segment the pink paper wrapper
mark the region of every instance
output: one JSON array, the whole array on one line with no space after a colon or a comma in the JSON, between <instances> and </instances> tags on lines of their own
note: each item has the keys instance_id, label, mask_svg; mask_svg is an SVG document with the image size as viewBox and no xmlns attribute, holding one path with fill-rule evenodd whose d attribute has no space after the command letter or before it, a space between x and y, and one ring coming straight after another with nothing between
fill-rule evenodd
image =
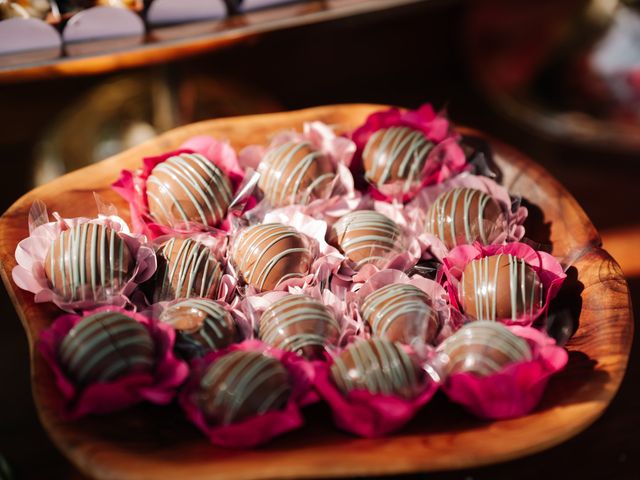
<instances>
[{"instance_id":1,"label":"pink paper wrapper","mask_svg":"<svg viewBox=\"0 0 640 480\"><path fill-rule=\"evenodd\" d=\"M396 108L373 113L366 119L365 123L351 134L351 138L355 143L357 148L351 168L356 178L361 178L363 170L362 154L367 143L372 134L381 129L397 126L403 126L420 131L431 141L436 144L429 154L421 175L422 180L416 187L407 192L398 191L397 185L391 183L378 188L369 184L369 192L374 199L385 201L399 200L403 202L411 200L422 187L442 182L448 178L464 170L466 163L465 154L459 144L459 135L451 128L451 124L444 115L436 114L431 104L425 104L416 110L403 111Z\"/></svg>"},{"instance_id":2,"label":"pink paper wrapper","mask_svg":"<svg viewBox=\"0 0 640 480\"><path fill-rule=\"evenodd\" d=\"M543 333L531 327L510 326L510 330L528 342L532 351L532 360L509 365L503 370L492 375L482 377L472 373L465 372L452 375L444 380L443 390L450 400L461 405L478 417L489 419L507 419L525 415L534 409L539 402L550 377L564 367L568 360L568 353L556 344L554 340Z\"/></svg>"},{"instance_id":3,"label":"pink paper wrapper","mask_svg":"<svg viewBox=\"0 0 640 480\"><path fill-rule=\"evenodd\" d=\"M81 315L66 314L56 319L52 325L41 333L37 348L51 369L54 376L56 385L63 399L61 415L66 419L71 420L90 414L104 414L117 411L143 401L164 405L170 403L174 397L177 389L188 376L188 368L186 364L175 357L173 351L175 336L172 328L158 323L143 315L130 312L122 308L108 306L85 312ZM93 384L79 390L66 375L58 359L59 346L71 329L87 316L104 311L116 311L135 319L149 331L156 349L156 365L153 374L138 373L126 375L114 381Z\"/></svg>"},{"instance_id":4,"label":"pink paper wrapper","mask_svg":"<svg viewBox=\"0 0 640 480\"><path fill-rule=\"evenodd\" d=\"M370 278L374 275L383 270L396 270L405 271L416 265L421 256L421 247L419 242L412 231L406 228L406 224L396 222L401 229L402 249L402 253L392 252L378 265L370 264L363 265L359 270L355 270L353 262L344 256L339 269L335 272L331 281L332 285L331 290L339 296L345 295L345 292L355 292ZM383 214L395 221L395 218L387 214L386 208L378 212Z\"/></svg>"},{"instance_id":5,"label":"pink paper wrapper","mask_svg":"<svg viewBox=\"0 0 640 480\"><path fill-rule=\"evenodd\" d=\"M140 284L148 280L155 272L157 264L155 254L152 248L146 245L146 236L130 234L127 224L121 218L114 215L110 216L101 215L96 219L83 218L63 219L54 213L58 221L34 225L29 236L18 244L15 254L17 265L12 272L13 281L21 288L35 294L35 303L52 302L62 309L70 312L89 309L101 305L108 305L124 306L130 303L129 297ZM87 289L85 300L73 301L68 301L51 289L51 285L45 274L44 263L52 241L58 237L62 231L84 223L94 223L112 227L125 242L135 263L130 279L119 291L109 292L99 291L100 300L96 300L91 289Z\"/></svg>"},{"instance_id":6,"label":"pink paper wrapper","mask_svg":"<svg viewBox=\"0 0 640 480\"><path fill-rule=\"evenodd\" d=\"M429 402L438 389L438 385L427 378L424 389L414 399L405 399L399 396L374 394L364 390L352 390L346 397L337 389L331 378L330 363L316 362L315 366L316 370L315 387L324 401L330 406L336 426L348 432L364 437L380 437L402 428L405 424L409 422L422 407Z\"/></svg>"},{"instance_id":7,"label":"pink paper wrapper","mask_svg":"<svg viewBox=\"0 0 640 480\"><path fill-rule=\"evenodd\" d=\"M535 271L543 286L544 292L544 305L532 315L527 314L515 320L509 319L501 320L501 322L510 325L530 326L539 317L548 310L549 303L558 293L566 276L561 264L551 255L545 252L538 251L523 243L516 242L503 245L497 245L483 246L476 242L472 245L462 245L455 248L443 259L443 273L446 278L446 287L450 297L451 303L456 309L461 310L457 294L459 281L467 264L476 259L502 254L509 254L523 260Z\"/></svg>"},{"instance_id":8,"label":"pink paper wrapper","mask_svg":"<svg viewBox=\"0 0 640 480\"><path fill-rule=\"evenodd\" d=\"M487 193L501 206L504 213L498 220L498 227L496 233L491 240L491 244L498 244L521 241L525 233L524 223L528 214L526 207L518 205L514 206L507 190L502 186L487 177L474 175L465 172L447 180L443 183L423 188L412 201L407 204L404 209L382 214L395 215L398 219L391 217L398 223L406 223L411 230L415 232L422 249L424 258L430 255L441 261L450 252L445 244L436 236L425 232L426 214L440 194L456 188L471 188ZM379 204L377 208L385 208Z\"/></svg>"},{"instance_id":9,"label":"pink paper wrapper","mask_svg":"<svg viewBox=\"0 0 640 480\"><path fill-rule=\"evenodd\" d=\"M134 232L145 234L151 240L163 235L186 234L208 231L214 232L218 229L224 231L229 229L229 216L219 225L214 228L207 227L196 223L192 223L175 228L157 223L150 215L146 191L147 180L155 167L172 156L184 153L200 153L217 166L230 180L235 193L244 180L244 173L238 162L235 152L228 143L219 141L207 136L198 136L187 140L180 149L157 156L144 158L142 168L134 172L126 170L122 171L119 179L112 184L112 188L118 192L129 204L131 221ZM254 202L250 201L246 208L250 208Z\"/></svg>"},{"instance_id":10,"label":"pink paper wrapper","mask_svg":"<svg viewBox=\"0 0 640 480\"><path fill-rule=\"evenodd\" d=\"M336 136L332 128L321 122L315 121L304 124L302 133L291 131L285 131L275 135L268 148L257 145L248 146L240 152L240 163L246 168L257 170L266 152L288 142L294 141L298 142L307 141L317 150L325 154L335 167L336 175L329 190L328 197L314 200L307 205L296 205L296 210L312 217L323 218L337 218L351 211L357 207L360 201L361 193L355 190L353 177L349 167L356 149L355 144L349 139L342 137ZM263 200L252 210L251 214L260 218L268 212L273 211L267 200ZM281 209L288 210L288 206Z\"/></svg>"},{"instance_id":11,"label":"pink paper wrapper","mask_svg":"<svg viewBox=\"0 0 640 480\"><path fill-rule=\"evenodd\" d=\"M222 351L212 353L194 362L191 377L179 397L179 401L188 419L198 427L209 439L215 445L230 448L250 448L265 443L273 438L302 426L304 422L300 409L314 400L311 388L313 384L315 373L313 366L307 361L293 353L269 348L261 342L254 340L250 340L232 346ZM202 375L208 365L230 352L237 350L258 351L274 357L282 363L289 373L292 386L292 392L284 409L277 411L272 411L226 426L209 424L193 399Z\"/></svg>"},{"instance_id":12,"label":"pink paper wrapper","mask_svg":"<svg viewBox=\"0 0 640 480\"><path fill-rule=\"evenodd\" d=\"M436 282L418 275L410 277L402 271L387 269L380 271L373 275L362 285L358 291L347 295L347 302L353 306L350 310L351 314L357 316L352 321L357 324L365 324L360 315L360 306L371 293L387 285L396 283L413 285L427 294L432 301L432 306L439 316L440 326L435 341L437 345L459 328L456 316L451 314L451 307L449 303L449 297L443 286ZM411 344L412 349L421 355L425 355L424 350L429 348L422 339L417 338Z\"/></svg>"}]
</instances>

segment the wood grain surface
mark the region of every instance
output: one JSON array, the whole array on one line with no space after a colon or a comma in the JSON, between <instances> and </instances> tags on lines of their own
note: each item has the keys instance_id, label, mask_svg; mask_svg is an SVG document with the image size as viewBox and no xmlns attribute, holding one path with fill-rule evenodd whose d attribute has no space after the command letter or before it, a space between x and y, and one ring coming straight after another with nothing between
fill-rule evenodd
<instances>
[{"instance_id":1,"label":"wood grain surface","mask_svg":"<svg viewBox=\"0 0 640 480\"><path fill-rule=\"evenodd\" d=\"M95 215L94 191L117 206L121 215L128 218L126 206L109 187L122 168L138 168L141 158L173 149L192 135L207 134L229 139L235 148L267 141L277 130L301 127L304 121L321 120L341 130L352 129L380 105L340 105L277 114L232 118L203 122L176 129L100 163L69 174L24 195L0 219L0 271L25 328L31 348L32 386L41 421L57 446L83 472L92 477L110 479L188 478L197 479L322 477L383 474L452 469L496 463L549 448L582 431L602 414L620 385L627 364L633 332L633 322L627 285L615 260L602 249L598 234L576 201L540 167L517 152L472 130L462 130L471 143L490 151L504 184L530 208L527 237L533 242L550 247L555 255L569 262L568 279L552 308L566 314L552 326L552 331L575 331L567 346L571 356L567 368L551 380L540 406L530 416L492 423L476 420L438 395L404 430L384 439L359 439L334 429L326 406L318 405L306 411L307 425L261 448L248 451L234 451L213 447L185 420L176 406L164 408L142 405L118 414L84 419L73 423L62 422L55 414L58 398L47 366L32 348L40 333L59 312L50 305L35 305L32 294L18 290L10 278L16 243L27 235L27 214L33 201L39 199L66 217Z\"/></svg>"}]
</instances>

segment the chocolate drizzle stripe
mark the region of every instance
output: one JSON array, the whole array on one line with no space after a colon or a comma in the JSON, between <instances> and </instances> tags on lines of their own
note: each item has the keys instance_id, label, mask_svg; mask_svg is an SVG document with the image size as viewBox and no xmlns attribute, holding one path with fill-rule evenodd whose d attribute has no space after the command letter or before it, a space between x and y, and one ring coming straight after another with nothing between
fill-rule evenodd
<instances>
[{"instance_id":1,"label":"chocolate drizzle stripe","mask_svg":"<svg viewBox=\"0 0 640 480\"><path fill-rule=\"evenodd\" d=\"M216 180L215 175L212 175L210 179L205 178L202 174L186 161L185 157L193 160L193 156L186 156L184 157L178 156L172 157L163 164L167 169L171 169L178 175L183 176L199 195L201 199L206 205L211 218L215 219L224 217L224 210L221 206L216 196L209 183L212 179L216 184L217 189L221 188L220 184ZM194 202L194 206L199 210L199 202ZM211 202L213 200L215 207Z\"/></svg>"},{"instance_id":2,"label":"chocolate drizzle stripe","mask_svg":"<svg viewBox=\"0 0 640 480\"><path fill-rule=\"evenodd\" d=\"M224 195L227 203L231 201L233 194L230 184L222 170L201 154L183 154L181 155L196 162L201 168L209 173L213 182L214 182L216 186Z\"/></svg>"},{"instance_id":3,"label":"chocolate drizzle stripe","mask_svg":"<svg viewBox=\"0 0 640 480\"><path fill-rule=\"evenodd\" d=\"M172 191L168 188L159 180L155 176L151 175L146 182L149 184L153 184L158 186L160 190L171 198L171 205L176 207L177 210L182 220L183 221L188 223L189 219L181 204ZM169 218L169 220L173 220L172 214Z\"/></svg>"},{"instance_id":4,"label":"chocolate drizzle stripe","mask_svg":"<svg viewBox=\"0 0 640 480\"><path fill-rule=\"evenodd\" d=\"M198 184L194 180L190 179L189 175L182 170L169 163L170 159L158 165L154 170L167 174L186 195L196 210L200 218L201 224L208 225L207 217L198 200L192 192L190 187L194 188L200 195L203 199L206 196Z\"/></svg>"}]
</instances>

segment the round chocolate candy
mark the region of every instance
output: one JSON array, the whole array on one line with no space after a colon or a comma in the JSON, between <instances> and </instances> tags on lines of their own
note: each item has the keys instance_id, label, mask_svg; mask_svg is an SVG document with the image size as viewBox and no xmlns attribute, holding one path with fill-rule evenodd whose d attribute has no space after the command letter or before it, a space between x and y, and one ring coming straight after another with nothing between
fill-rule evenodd
<instances>
[{"instance_id":1,"label":"round chocolate candy","mask_svg":"<svg viewBox=\"0 0 640 480\"><path fill-rule=\"evenodd\" d=\"M150 373L154 367L154 343L147 329L137 321L121 313L104 311L86 317L70 330L59 347L59 358L64 370L74 383L82 386L95 383L112 381L127 374L140 373Z\"/></svg>"},{"instance_id":2,"label":"round chocolate candy","mask_svg":"<svg viewBox=\"0 0 640 480\"><path fill-rule=\"evenodd\" d=\"M497 223L501 213L501 207L490 195L479 190L468 188L455 188L439 195L427 213L425 225L425 231L437 236L449 249L461 244L469 244L479 241L484 245L488 245L493 239L499 228Z\"/></svg>"},{"instance_id":3,"label":"round chocolate candy","mask_svg":"<svg viewBox=\"0 0 640 480\"><path fill-rule=\"evenodd\" d=\"M373 394L395 395L407 398L414 397L420 389L423 378L420 369L408 353L398 344L385 339L373 338L368 340L358 340L347 347L340 355L336 357L331 368L331 376L336 386L345 394L353 390L366 390Z\"/></svg>"},{"instance_id":4,"label":"round chocolate candy","mask_svg":"<svg viewBox=\"0 0 640 480\"><path fill-rule=\"evenodd\" d=\"M525 340L512 333L503 325L497 322L478 321L467 324L446 340L436 349L440 353L446 355L445 366L445 373L449 375L457 373L469 372L484 376L499 372L508 365L517 362L530 360L532 356L531 349Z\"/></svg>"},{"instance_id":5,"label":"round chocolate candy","mask_svg":"<svg viewBox=\"0 0 640 480\"><path fill-rule=\"evenodd\" d=\"M226 425L244 420L251 417L283 408L288 400L291 390L288 373L284 366L276 359L258 352L248 351L234 351L214 361L205 371L200 381L196 399L208 422L215 424Z\"/></svg>"},{"instance_id":6,"label":"round chocolate candy","mask_svg":"<svg viewBox=\"0 0 640 480\"><path fill-rule=\"evenodd\" d=\"M421 132L402 125L388 128L383 128L375 132L367 142L362 155L366 179L375 186L380 186L398 181L402 182L402 191L407 192L422 181L421 175L429 153L435 145Z\"/></svg>"},{"instance_id":7,"label":"round chocolate candy","mask_svg":"<svg viewBox=\"0 0 640 480\"><path fill-rule=\"evenodd\" d=\"M308 272L313 260L307 244L301 234L293 228L279 223L270 223L248 227L240 233L233 246L232 253L232 260L239 274L247 284L254 286L257 290L262 291L272 290L283 281L292 278L305 276Z\"/></svg>"},{"instance_id":8,"label":"round chocolate candy","mask_svg":"<svg viewBox=\"0 0 640 480\"><path fill-rule=\"evenodd\" d=\"M268 150L258 168L260 175L259 186L265 197L273 207L285 206L293 203L306 204L313 200L325 196L335 175L333 166L329 158L306 141L290 141Z\"/></svg>"},{"instance_id":9,"label":"round chocolate candy","mask_svg":"<svg viewBox=\"0 0 640 480\"><path fill-rule=\"evenodd\" d=\"M461 306L467 316L475 320L515 320L520 318L524 315L535 317L543 305L543 285L533 268L523 260L509 254L500 254L473 260L465 267L459 284L458 291Z\"/></svg>"},{"instance_id":10,"label":"round chocolate candy","mask_svg":"<svg viewBox=\"0 0 640 480\"><path fill-rule=\"evenodd\" d=\"M207 226L214 226L220 223L226 216L228 207L232 199L232 187L230 181L222 171L205 157L199 154L182 153L171 157L154 167L147 181L146 191L150 213L154 220L160 224L170 226L182 223L192 222Z\"/></svg>"},{"instance_id":11,"label":"round chocolate candy","mask_svg":"<svg viewBox=\"0 0 640 480\"><path fill-rule=\"evenodd\" d=\"M259 337L266 343L277 348L295 352L309 359L322 359L326 346L336 346L340 337L340 329L339 324L327 307L319 301L306 295L300 294L298 295L288 295L278 300L263 312L259 325Z\"/></svg>"},{"instance_id":12,"label":"round chocolate candy","mask_svg":"<svg viewBox=\"0 0 640 480\"><path fill-rule=\"evenodd\" d=\"M211 351L220 350L236 342L240 338L236 323L232 315L218 303L210 299L193 298L180 301L166 308L160 316L158 320L172 325L177 332L176 349L185 356L191 358L203 355Z\"/></svg>"},{"instance_id":13,"label":"round chocolate candy","mask_svg":"<svg viewBox=\"0 0 640 480\"><path fill-rule=\"evenodd\" d=\"M118 291L130 280L133 267L133 261L126 243L115 230L107 226L94 223L82 223L63 231L56 239L52 240L44 265L45 273L54 291L68 301L83 300L89 298L100 300Z\"/></svg>"},{"instance_id":14,"label":"round chocolate candy","mask_svg":"<svg viewBox=\"0 0 640 480\"><path fill-rule=\"evenodd\" d=\"M375 211L369 210L357 210L349 213L338 220L333 226L329 234L329 242L338 248L350 260L355 263L356 270L369 263L379 265L391 255L401 253L402 249L400 238L401 234L400 228L389 218Z\"/></svg>"},{"instance_id":15,"label":"round chocolate candy","mask_svg":"<svg viewBox=\"0 0 640 480\"><path fill-rule=\"evenodd\" d=\"M197 241L190 238L181 239L173 238L163 244L157 253L158 259L158 270L154 296L154 302L172 300L182 298L196 297L207 298L215 298L218 294L223 272L221 265L209 247Z\"/></svg>"},{"instance_id":16,"label":"round chocolate candy","mask_svg":"<svg viewBox=\"0 0 640 480\"><path fill-rule=\"evenodd\" d=\"M431 298L422 290L413 285L397 283L387 285L367 295L360 309L362 317L370 326L373 335L395 342L410 344L419 338L423 342L430 343L434 341L440 326L438 314L432 305Z\"/></svg>"}]
</instances>

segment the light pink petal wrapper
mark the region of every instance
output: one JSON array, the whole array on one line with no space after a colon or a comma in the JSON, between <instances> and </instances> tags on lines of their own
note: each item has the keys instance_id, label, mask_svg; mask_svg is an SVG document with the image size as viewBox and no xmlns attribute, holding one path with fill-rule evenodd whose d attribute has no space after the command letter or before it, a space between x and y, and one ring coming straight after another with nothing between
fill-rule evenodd
<instances>
[{"instance_id":1,"label":"light pink petal wrapper","mask_svg":"<svg viewBox=\"0 0 640 480\"><path fill-rule=\"evenodd\" d=\"M396 283L413 285L427 294L432 301L433 307L439 316L440 324L439 332L436 338L437 345L459 328L458 317L452 314L448 294L443 286L438 282L416 275L410 277L402 271L387 269L378 272L373 275L362 285L358 291L347 294L347 302L352 305L351 314L357 317L353 319L353 323L364 323L360 316L360 308L366 297L375 291L387 285ZM425 349L429 349L419 338L410 346L422 356L426 356Z\"/></svg>"},{"instance_id":2,"label":"light pink petal wrapper","mask_svg":"<svg viewBox=\"0 0 640 480\"><path fill-rule=\"evenodd\" d=\"M197 136L186 141L180 149L157 156L144 158L142 168L134 172L123 169L119 178L112 184L112 188L118 192L129 204L132 227L134 232L145 234L151 240L163 235L188 234L206 231L215 234L219 234L230 229L230 213L215 229L194 223L172 227L157 223L150 215L146 191L147 180L156 166L171 157L183 153L200 153L224 172L230 180L234 191L238 190L244 180L245 174L239 163L235 152L229 143L216 140L211 137L203 136ZM245 208L250 208L254 205L255 201L249 200Z\"/></svg>"},{"instance_id":3,"label":"light pink petal wrapper","mask_svg":"<svg viewBox=\"0 0 640 480\"><path fill-rule=\"evenodd\" d=\"M534 409L540 400L550 377L564 367L568 360L568 354L564 349L556 345L555 341L543 333L533 328L528 327L510 326L509 329L515 334L526 340L532 349L533 357L532 361L513 363L500 372L482 377L468 372L455 374L447 378L442 386L443 390L450 400L461 405L478 417L489 419L507 419L525 415Z\"/></svg>"},{"instance_id":4,"label":"light pink petal wrapper","mask_svg":"<svg viewBox=\"0 0 640 480\"><path fill-rule=\"evenodd\" d=\"M60 402L60 415L67 420L73 420L91 414L104 414L118 411L143 401L159 404L169 404L174 397L177 389L188 376L188 366L173 355L173 347L175 336L172 328L155 322L143 315L130 312L121 308L109 306L85 312L81 315L67 314L57 318L51 326L42 332L38 341L38 349L51 369L58 389L62 398ZM93 384L81 389L77 388L63 371L58 359L58 352L60 345L70 330L87 316L104 311L114 311L123 313L141 323L150 333L156 349L156 364L154 372L150 374L130 374L113 381Z\"/></svg>"},{"instance_id":5,"label":"light pink petal wrapper","mask_svg":"<svg viewBox=\"0 0 640 480\"><path fill-rule=\"evenodd\" d=\"M499 320L503 323L524 326L529 326L539 317L548 310L549 305L560 289L566 277L563 267L553 256L545 252L538 251L524 243L515 242L503 245L497 245L483 246L478 243L471 245L462 245L454 248L443 260L443 273L446 280L446 287L450 297L451 304L460 311L460 302L457 295L458 286L465 268L472 260L500 254L509 254L525 261L537 274L543 286L544 292L544 306L532 315L526 314L515 320L509 319Z\"/></svg>"},{"instance_id":6,"label":"light pink petal wrapper","mask_svg":"<svg viewBox=\"0 0 640 480\"><path fill-rule=\"evenodd\" d=\"M179 396L179 401L188 419L198 427L214 445L230 448L251 448L267 442L278 436L301 427L304 422L300 409L314 400L311 395L315 374L313 366L307 361L293 353L270 348L255 339L231 346L223 351L212 353L194 362L191 378ZM288 371L292 387L292 392L284 409L265 413L227 426L209 424L193 398L202 375L206 367L228 353L237 350L262 352L279 360Z\"/></svg>"},{"instance_id":7,"label":"light pink petal wrapper","mask_svg":"<svg viewBox=\"0 0 640 480\"><path fill-rule=\"evenodd\" d=\"M429 402L438 389L438 385L428 379L423 389L414 399L406 399L396 396L375 394L362 390L355 390L350 392L345 396L336 387L331 378L330 363L316 362L316 373L315 386L323 400L330 406L336 426L345 431L364 437L378 437L386 435L401 428L409 422L421 408Z\"/></svg>"},{"instance_id":8,"label":"light pink petal wrapper","mask_svg":"<svg viewBox=\"0 0 640 480\"><path fill-rule=\"evenodd\" d=\"M290 141L309 141L314 148L322 152L330 159L336 170L336 175L332 184L328 197L314 200L307 205L295 205L297 210L312 217L336 219L356 208L360 202L361 194L354 188L354 180L349 167L356 149L355 145L350 139L336 135L331 127L319 121L304 123L302 133L291 131L280 132L272 140L268 150L264 147L254 145L247 147L240 152L240 163L246 168L257 170L262 159L267 151ZM271 208L267 200L262 200L251 213L259 218L263 216L268 212L276 212L281 209L286 211L290 207Z\"/></svg>"},{"instance_id":9,"label":"light pink petal wrapper","mask_svg":"<svg viewBox=\"0 0 640 480\"><path fill-rule=\"evenodd\" d=\"M130 303L130 297L138 285L148 280L155 272L157 265L155 254L152 248L146 245L146 236L130 234L127 225L120 217L114 216L105 217L101 216L96 219L81 218L63 219L43 224L33 229L29 236L17 245L15 255L17 265L12 272L13 279L17 286L35 294L34 301L37 303L52 302L63 310L70 312L89 309L101 305L107 305L124 306ZM118 291L110 292L101 300L96 300L91 291L87 288L87 299L70 302L52 290L45 273L44 263L52 241L56 239L64 229L85 223L92 223L109 226L114 229L125 242L135 263L129 281Z\"/></svg>"}]
</instances>

